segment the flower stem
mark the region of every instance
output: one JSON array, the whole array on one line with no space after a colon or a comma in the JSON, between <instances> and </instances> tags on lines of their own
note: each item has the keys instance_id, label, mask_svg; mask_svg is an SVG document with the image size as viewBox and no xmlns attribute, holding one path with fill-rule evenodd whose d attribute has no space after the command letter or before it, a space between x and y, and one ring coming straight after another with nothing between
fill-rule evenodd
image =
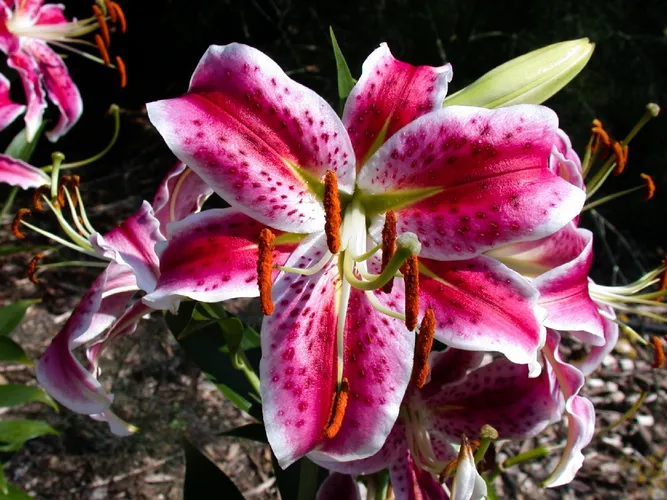
<instances>
[{"instance_id":1,"label":"flower stem","mask_svg":"<svg viewBox=\"0 0 667 500\"><path fill-rule=\"evenodd\" d=\"M502 467L504 469L532 460L542 458L548 456L554 449L546 446L540 446L520 454L509 458L503 462Z\"/></svg>"},{"instance_id":2,"label":"flower stem","mask_svg":"<svg viewBox=\"0 0 667 500\"><path fill-rule=\"evenodd\" d=\"M15 199L18 193L19 189L18 187L13 187L10 192L6 200L0 213L0 218L5 218L11 210Z\"/></svg>"}]
</instances>

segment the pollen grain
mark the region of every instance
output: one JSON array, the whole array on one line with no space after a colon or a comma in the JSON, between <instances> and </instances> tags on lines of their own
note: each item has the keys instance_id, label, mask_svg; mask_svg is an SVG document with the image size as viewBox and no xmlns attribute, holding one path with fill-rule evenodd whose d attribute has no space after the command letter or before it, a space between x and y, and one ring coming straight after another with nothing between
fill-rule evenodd
<instances>
[{"instance_id":1,"label":"pollen grain","mask_svg":"<svg viewBox=\"0 0 667 500\"><path fill-rule=\"evenodd\" d=\"M257 271L260 296L261 309L262 313L268 316L273 313L274 307L271 296L273 264L274 236L270 229L265 228L260 232L258 244L258 254Z\"/></svg>"},{"instance_id":2,"label":"pollen grain","mask_svg":"<svg viewBox=\"0 0 667 500\"><path fill-rule=\"evenodd\" d=\"M337 178L335 172L328 169L325 175L323 203L325 212L325 231L327 239L327 244L330 252L334 254L338 253L341 244L340 237L340 228L342 223L341 212L341 207L338 192L338 187Z\"/></svg>"},{"instance_id":3,"label":"pollen grain","mask_svg":"<svg viewBox=\"0 0 667 500\"><path fill-rule=\"evenodd\" d=\"M413 331L416 327L418 322L419 304L419 278L418 259L416 255L411 255L406 260L403 266L403 270L405 287L405 322L407 329Z\"/></svg>"},{"instance_id":4,"label":"pollen grain","mask_svg":"<svg viewBox=\"0 0 667 500\"><path fill-rule=\"evenodd\" d=\"M416 339L414 361L412 376L412 383L418 388L422 388L425 384L429 373L428 358L432 348L436 323L435 314L432 308L428 307L424 316Z\"/></svg>"}]
</instances>

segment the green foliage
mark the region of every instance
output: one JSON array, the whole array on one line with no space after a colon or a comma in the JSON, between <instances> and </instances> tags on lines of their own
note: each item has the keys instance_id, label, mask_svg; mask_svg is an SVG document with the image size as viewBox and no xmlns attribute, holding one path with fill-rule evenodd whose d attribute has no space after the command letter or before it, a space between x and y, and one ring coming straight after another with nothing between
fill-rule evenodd
<instances>
[{"instance_id":1,"label":"green foliage","mask_svg":"<svg viewBox=\"0 0 667 500\"><path fill-rule=\"evenodd\" d=\"M186 466L184 488L183 496L184 500L195 500L214 497L229 500L237 499L242 500L244 497L228 476L197 448L193 444L186 440L184 445L185 449Z\"/></svg>"},{"instance_id":2,"label":"green foliage","mask_svg":"<svg viewBox=\"0 0 667 500\"><path fill-rule=\"evenodd\" d=\"M349 95L356 82L352 75L345 59L339 46L332 27L330 27L330 35L335 58L336 61L338 89L339 98L344 101Z\"/></svg>"},{"instance_id":3,"label":"green foliage","mask_svg":"<svg viewBox=\"0 0 667 500\"><path fill-rule=\"evenodd\" d=\"M171 331L187 354L228 399L241 409L259 420L262 418L261 407L257 391L246 373L238 367L236 355L240 355L249 361L248 369L257 372L260 355L259 348L259 335L252 329L246 326L237 318L230 316L219 307L186 302L181 304L178 315L166 314L166 321Z\"/></svg>"},{"instance_id":4,"label":"green foliage","mask_svg":"<svg viewBox=\"0 0 667 500\"><path fill-rule=\"evenodd\" d=\"M58 411L58 407L54 400L41 388L28 386L21 384L8 384L4 385L0 385L0 408L13 406L21 404L25 404L31 402L40 402L51 406L54 410Z\"/></svg>"},{"instance_id":5,"label":"green foliage","mask_svg":"<svg viewBox=\"0 0 667 500\"><path fill-rule=\"evenodd\" d=\"M11 452L19 450L26 441L45 435L59 435L56 431L45 422L36 420L13 419L9 420L0 421L0 452Z\"/></svg>"},{"instance_id":6,"label":"green foliage","mask_svg":"<svg viewBox=\"0 0 667 500\"><path fill-rule=\"evenodd\" d=\"M235 437L247 439L262 443L268 443L265 429L263 424L255 423L242 426L217 434L222 437Z\"/></svg>"},{"instance_id":7,"label":"green foliage","mask_svg":"<svg viewBox=\"0 0 667 500\"><path fill-rule=\"evenodd\" d=\"M21 322L27 310L30 306L40 302L40 299L29 299L25 300L20 300L6 306L0 308L0 336L5 336L12 332Z\"/></svg>"},{"instance_id":8,"label":"green foliage","mask_svg":"<svg viewBox=\"0 0 667 500\"><path fill-rule=\"evenodd\" d=\"M24 364L33 364L20 345L9 338L0 336L0 362L10 362Z\"/></svg>"}]
</instances>

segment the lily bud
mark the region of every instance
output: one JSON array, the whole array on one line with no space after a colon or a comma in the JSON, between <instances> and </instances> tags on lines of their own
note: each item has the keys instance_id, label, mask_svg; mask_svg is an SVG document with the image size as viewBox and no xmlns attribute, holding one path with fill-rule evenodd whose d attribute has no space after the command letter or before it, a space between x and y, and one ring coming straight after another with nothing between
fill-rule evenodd
<instances>
[{"instance_id":1,"label":"lily bud","mask_svg":"<svg viewBox=\"0 0 667 500\"><path fill-rule=\"evenodd\" d=\"M541 104L569 83L584 67L592 55L595 45L587 38L574 40L553 44L528 53L507 62L490 71L468 86L445 99L443 106L460 105L494 108L518 104Z\"/></svg>"},{"instance_id":2,"label":"lily bud","mask_svg":"<svg viewBox=\"0 0 667 500\"><path fill-rule=\"evenodd\" d=\"M451 489L451 500L482 500L487 494L487 487L485 482L477 470L472 450L465 434L462 438L457 464L456 474Z\"/></svg>"}]
</instances>

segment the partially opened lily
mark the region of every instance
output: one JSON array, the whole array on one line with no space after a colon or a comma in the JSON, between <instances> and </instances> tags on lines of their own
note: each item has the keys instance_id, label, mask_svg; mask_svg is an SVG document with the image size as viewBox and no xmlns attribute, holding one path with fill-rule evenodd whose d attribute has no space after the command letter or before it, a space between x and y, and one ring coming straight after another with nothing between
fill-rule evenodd
<instances>
[{"instance_id":1,"label":"partially opened lily","mask_svg":"<svg viewBox=\"0 0 667 500\"><path fill-rule=\"evenodd\" d=\"M124 422L109 409L114 399L97 380L100 373L98 362L103 351L114 339L133 332L139 320L153 310L135 297L137 291L152 292L159 274L159 264L154 248L157 242L166 240L168 223L200 210L202 202L212 191L194 174L179 162L168 174L162 182L153 202L155 209L145 201L140 210L113 230L103 235L94 232L90 237L91 245L96 248L99 256L113 260L96 280L81 301L64 327L56 336L38 364L36 370L38 382L59 402L73 411L107 422L114 433L124 435L134 432L135 428ZM81 365L72 352L82 346L86 347L87 366Z\"/></svg>"},{"instance_id":2,"label":"partially opened lily","mask_svg":"<svg viewBox=\"0 0 667 500\"><path fill-rule=\"evenodd\" d=\"M161 254L160 278L155 291L143 298L151 307L175 309L183 296L206 302L260 294L266 316L262 329L262 400L269 442L283 467L314 449L340 460L351 460L377 453L395 422L412 370L416 323L428 306L435 308L435 337L449 345L465 349L503 352L512 362L528 364L539 374L538 353L545 335L536 291L516 273L480 253L510 242L538 239L557 231L579 214L585 193L553 173L548 166L557 137L557 116L545 107L524 105L494 111L456 106L440 109L452 68L415 67L394 59L384 44L370 55L346 104L342 122L324 100L291 79L266 55L245 45L211 46L194 73L189 91L184 97L148 104L149 116L175 154L234 207L230 210L198 215L184 222ZM272 228L276 237L263 230L259 245L249 245L250 227ZM271 289L273 262L281 269ZM303 240L284 262L295 239ZM245 218L230 225L229 217Z\"/></svg>"},{"instance_id":3,"label":"partially opened lily","mask_svg":"<svg viewBox=\"0 0 667 500\"><path fill-rule=\"evenodd\" d=\"M8 65L17 71L22 80L27 102L25 119L27 140L31 142L40 126L46 105L46 97L59 108L60 117L55 126L45 134L53 142L69 131L82 114L83 106L79 90L73 82L61 57L49 45L74 52L102 63L104 60L71 46L79 41L96 48L95 44L77 39L100 29L99 41L96 46L105 53L109 35L106 14L102 14L98 7L95 15L83 20L68 21L64 14L64 4L44 4L44 0L0 0L0 50L6 54ZM119 7L113 2L107 2L113 6L108 18L118 18ZM1 121L0 130L11 122ZM11 115L17 116L15 107Z\"/></svg>"},{"instance_id":4,"label":"partially opened lily","mask_svg":"<svg viewBox=\"0 0 667 500\"><path fill-rule=\"evenodd\" d=\"M459 457L454 482L453 498L479 498L486 489L467 450L463 450L463 456L453 447L461 442L462 434L469 439L478 439L483 425L491 425L498 433L499 439L524 439L536 435L550 423L560 418L561 404L557 396L558 384L546 369L537 377L530 378L527 367L500 358L480 367L483 355L478 353L449 349L431 356L431 379L421 390L410 389L402 406L399 418L382 448L376 455L363 460L343 462L334 461L315 452L308 455L315 462L333 471L354 475L374 473L388 467L393 490L398 500L419 498L438 499L448 498L444 487L450 479L446 472L455 470L449 465Z\"/></svg>"}]
</instances>

